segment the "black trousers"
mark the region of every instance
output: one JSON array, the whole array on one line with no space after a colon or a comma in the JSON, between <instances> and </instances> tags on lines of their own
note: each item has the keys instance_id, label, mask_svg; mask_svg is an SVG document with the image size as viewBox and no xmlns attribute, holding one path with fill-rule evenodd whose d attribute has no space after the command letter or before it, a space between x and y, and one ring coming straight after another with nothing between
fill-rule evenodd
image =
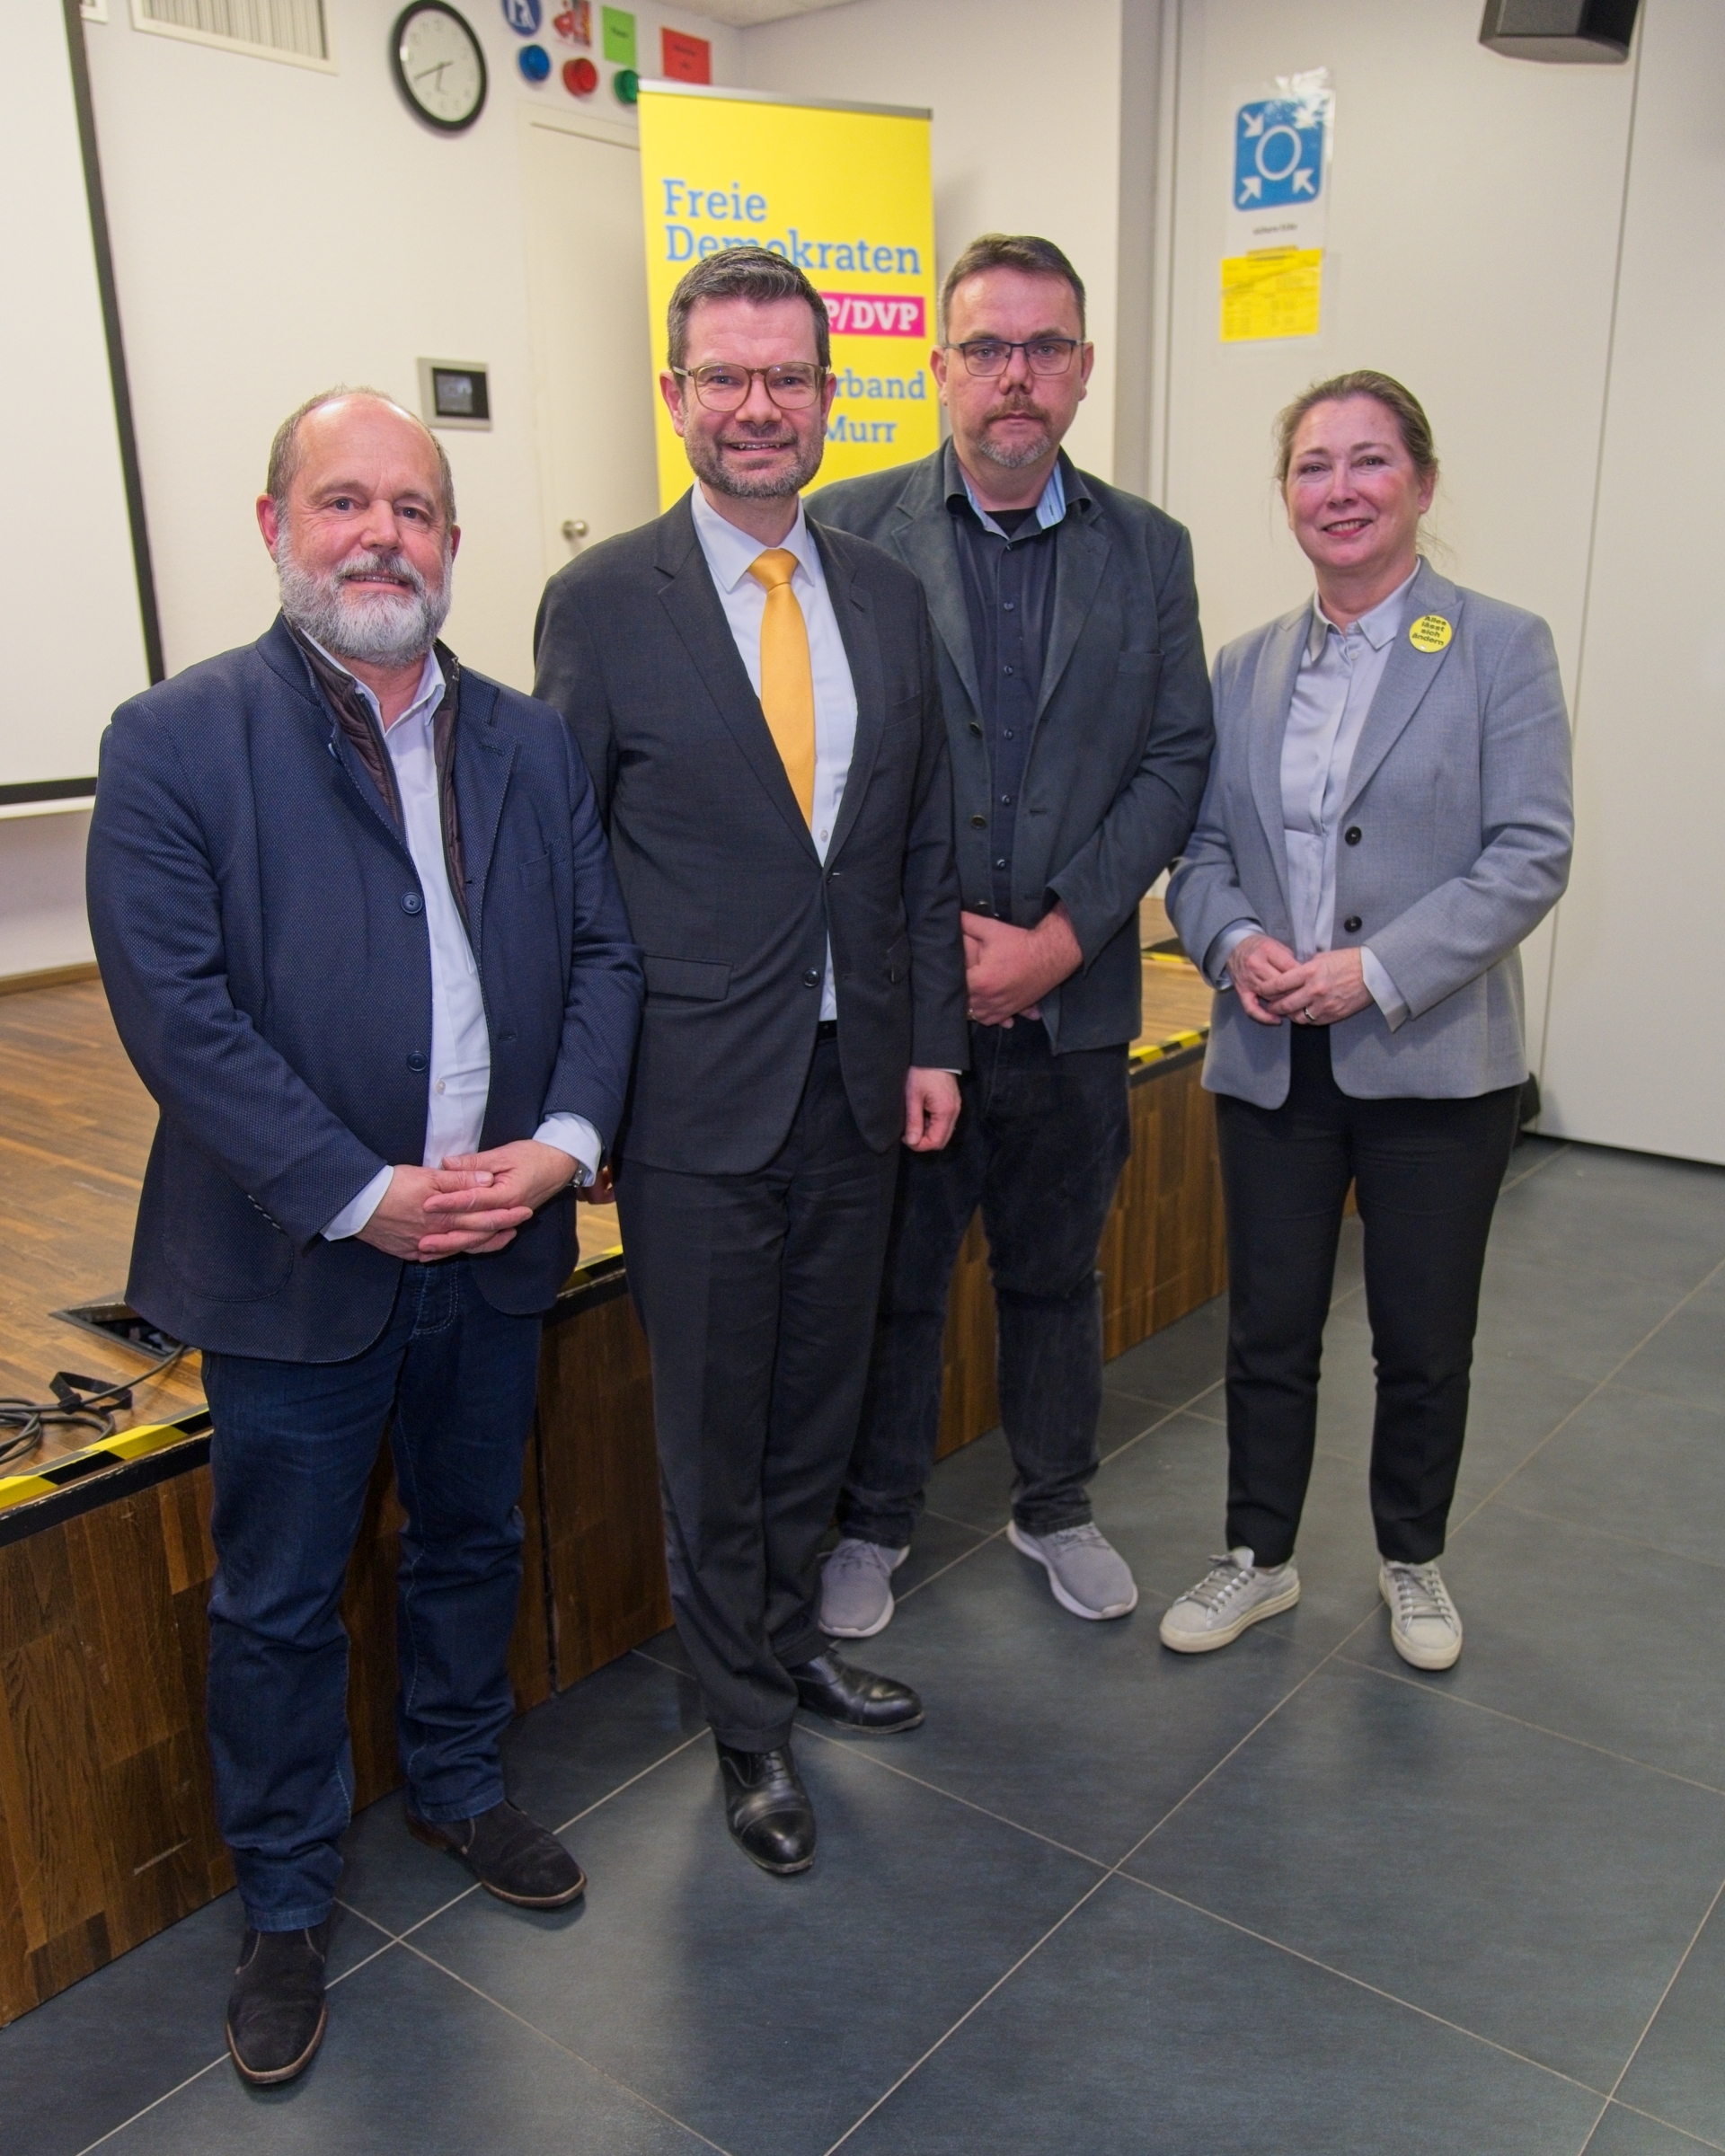
<instances>
[{"instance_id":1,"label":"black trousers","mask_svg":"<svg viewBox=\"0 0 1725 2156\"><path fill-rule=\"evenodd\" d=\"M1101 1308L1095 1268L1100 1238L1130 1144L1126 1047L1054 1055L1042 1023L1021 1019L1010 1028L974 1025L959 1127L942 1153L906 1155L901 1164L868 1392L838 1515L843 1533L899 1550L910 1543L935 1456L942 1412L943 1339L951 1280L962 1240L979 1205L987 1240L997 1321L997 1376L1002 1420L1015 1467L1013 1514L1022 1530L1039 1535L1089 1521L1101 1396Z\"/></svg>"},{"instance_id":2,"label":"black trousers","mask_svg":"<svg viewBox=\"0 0 1725 2156\"><path fill-rule=\"evenodd\" d=\"M851 1451L866 1375L898 1148L875 1153L859 1134L845 1095L836 1040L818 1042L792 1127L779 1154L762 1171L742 1176L679 1173L624 1161L616 1185L631 1289L649 1339L673 1613L718 1739L756 1752L787 1741L798 1701L789 1669L825 1651L818 1620L818 1555Z\"/></svg>"},{"instance_id":3,"label":"black trousers","mask_svg":"<svg viewBox=\"0 0 1725 2156\"><path fill-rule=\"evenodd\" d=\"M1226 1212L1230 1291L1226 1382L1229 1466L1226 1546L1250 1546L1261 1565L1278 1566L1293 1555L1314 1456L1322 1342L1347 1190L1353 1180L1365 1233L1365 1286L1378 1380L1369 1489L1379 1552L1392 1561L1427 1563L1441 1554L1464 1444L1481 1277L1492 1213L1517 1127L1520 1086L1462 1100L1356 1100L1340 1091L1332 1073L1327 1029L1292 1029L1292 1080L1287 1101L1273 1111L1221 1094L1216 1108Z\"/></svg>"}]
</instances>

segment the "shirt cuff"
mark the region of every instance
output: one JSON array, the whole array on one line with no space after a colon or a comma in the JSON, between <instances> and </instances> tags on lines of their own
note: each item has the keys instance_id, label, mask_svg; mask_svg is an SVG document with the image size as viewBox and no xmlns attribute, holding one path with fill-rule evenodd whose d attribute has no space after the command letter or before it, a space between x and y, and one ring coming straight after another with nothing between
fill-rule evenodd
<instances>
[{"instance_id":1,"label":"shirt cuff","mask_svg":"<svg viewBox=\"0 0 1725 2156\"><path fill-rule=\"evenodd\" d=\"M1233 980L1227 970L1227 960L1233 950L1250 936L1264 933L1261 924L1253 919L1243 918L1228 924L1213 938L1205 956L1202 971L1214 987L1224 991L1233 988Z\"/></svg>"},{"instance_id":2,"label":"shirt cuff","mask_svg":"<svg viewBox=\"0 0 1725 2156\"><path fill-rule=\"evenodd\" d=\"M576 1185L584 1188L595 1180L603 1157L603 1144L595 1128L584 1118L571 1113L559 1113L547 1117L533 1135L535 1141L556 1148L573 1158L577 1164Z\"/></svg>"},{"instance_id":3,"label":"shirt cuff","mask_svg":"<svg viewBox=\"0 0 1725 2156\"><path fill-rule=\"evenodd\" d=\"M1409 1010L1390 976L1368 948L1361 947L1362 979L1393 1033L1411 1016Z\"/></svg>"},{"instance_id":4,"label":"shirt cuff","mask_svg":"<svg viewBox=\"0 0 1725 2156\"><path fill-rule=\"evenodd\" d=\"M327 1224L322 1233L327 1241L349 1239L360 1233L369 1221L390 1186L394 1171L394 1166L385 1166L369 1180L354 1198Z\"/></svg>"}]
</instances>

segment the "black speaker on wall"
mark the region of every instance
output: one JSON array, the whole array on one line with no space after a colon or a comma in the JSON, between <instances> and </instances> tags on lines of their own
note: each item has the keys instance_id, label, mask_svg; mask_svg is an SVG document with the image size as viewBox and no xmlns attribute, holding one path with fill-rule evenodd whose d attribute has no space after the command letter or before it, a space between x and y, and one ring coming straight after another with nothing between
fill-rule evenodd
<instances>
[{"instance_id":1,"label":"black speaker on wall","mask_svg":"<svg viewBox=\"0 0 1725 2156\"><path fill-rule=\"evenodd\" d=\"M1479 40L1494 52L1508 57L1549 62L1618 64L1627 59L1640 0L1487 0Z\"/></svg>"}]
</instances>

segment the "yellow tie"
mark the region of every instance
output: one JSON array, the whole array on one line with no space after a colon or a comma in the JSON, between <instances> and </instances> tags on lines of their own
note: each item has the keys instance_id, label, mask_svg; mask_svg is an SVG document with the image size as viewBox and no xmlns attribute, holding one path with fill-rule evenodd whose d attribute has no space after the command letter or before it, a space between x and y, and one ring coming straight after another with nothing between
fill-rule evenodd
<instances>
[{"instance_id":1,"label":"yellow tie","mask_svg":"<svg viewBox=\"0 0 1725 2156\"><path fill-rule=\"evenodd\" d=\"M812 823L816 754L814 693L806 623L791 581L797 557L785 548L763 552L748 570L764 588L766 595L761 637L760 694L764 714L806 821Z\"/></svg>"}]
</instances>

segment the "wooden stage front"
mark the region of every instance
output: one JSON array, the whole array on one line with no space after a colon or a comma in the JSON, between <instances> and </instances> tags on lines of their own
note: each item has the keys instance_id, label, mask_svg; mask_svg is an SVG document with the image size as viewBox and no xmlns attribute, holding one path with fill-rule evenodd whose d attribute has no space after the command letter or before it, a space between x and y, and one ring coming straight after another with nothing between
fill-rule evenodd
<instances>
[{"instance_id":1,"label":"wooden stage front","mask_svg":"<svg viewBox=\"0 0 1725 2156\"><path fill-rule=\"evenodd\" d=\"M228 1888L232 1869L215 1826L203 1730L204 1607L210 1580L208 1437L194 1356L137 1392L117 1445L93 1448L88 1433L51 1431L34 1454L0 1467L0 2026ZM533 1706L668 1624L646 1347L629 1302L614 1208L579 1208L581 1262L545 1322L539 1402L522 1496L528 1559L510 1660L518 1707ZM0 1250L0 1392L42 1401L58 1369L128 1381L151 1359L52 1316L56 1310L121 1298L131 1227L155 1112L121 1052L94 980L0 996L0 1136L7 1232ZM1146 953L1146 1030L1133 1054L1133 1151L1102 1244L1106 1352L1111 1356L1221 1291L1225 1259L1212 1109L1198 1082L1209 991L1177 957ZM400 1516L382 1449L346 1598L357 1807L395 1787L394 1586ZM955 1450L996 1424L992 1301L980 1228L973 1223L955 1278L947 1335L942 1452ZM1146 932L1168 932L1156 907Z\"/></svg>"}]
</instances>

